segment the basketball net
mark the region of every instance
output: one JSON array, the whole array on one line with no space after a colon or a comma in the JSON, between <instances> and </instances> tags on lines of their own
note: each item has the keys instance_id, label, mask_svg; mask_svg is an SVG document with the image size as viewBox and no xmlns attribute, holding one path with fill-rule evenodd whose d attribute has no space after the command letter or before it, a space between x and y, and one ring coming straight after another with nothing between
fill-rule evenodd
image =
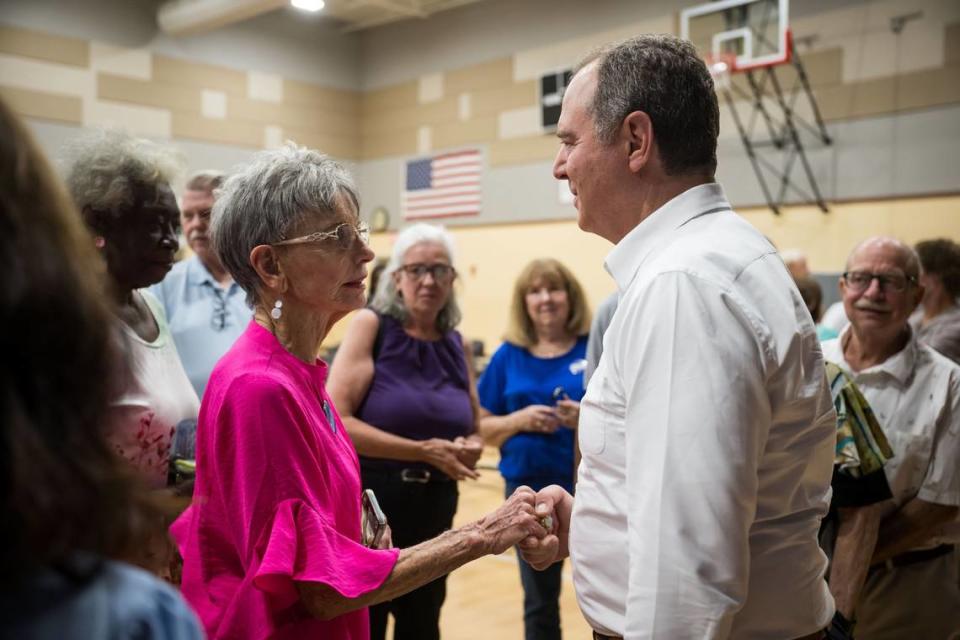
<instances>
[{"instance_id":1,"label":"basketball net","mask_svg":"<svg viewBox=\"0 0 960 640\"><path fill-rule=\"evenodd\" d=\"M728 90L730 87L730 79L732 74L737 68L736 55L731 53L712 53L705 56L705 62L712 77L717 90Z\"/></svg>"}]
</instances>

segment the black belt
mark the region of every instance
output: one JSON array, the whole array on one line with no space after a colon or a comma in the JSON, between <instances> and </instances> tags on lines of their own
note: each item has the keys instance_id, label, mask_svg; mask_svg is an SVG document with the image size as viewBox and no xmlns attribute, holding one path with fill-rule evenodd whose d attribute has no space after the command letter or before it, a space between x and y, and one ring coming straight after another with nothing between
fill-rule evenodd
<instances>
[{"instance_id":1,"label":"black belt","mask_svg":"<svg viewBox=\"0 0 960 640\"><path fill-rule=\"evenodd\" d=\"M876 564L871 567L871 572L884 568L890 570L894 568L902 567L928 561L951 553L954 549L954 545L944 544L934 548L902 553L881 563Z\"/></svg>"},{"instance_id":2,"label":"black belt","mask_svg":"<svg viewBox=\"0 0 960 640\"><path fill-rule=\"evenodd\" d=\"M612 636L601 634L593 630L593 640L624 640L619 636Z\"/></svg>"},{"instance_id":3,"label":"black belt","mask_svg":"<svg viewBox=\"0 0 960 640\"><path fill-rule=\"evenodd\" d=\"M415 468L397 468L371 467L361 466L361 475L365 477L393 480L405 483L424 484L430 483L453 482L452 478L440 471L414 467Z\"/></svg>"}]
</instances>

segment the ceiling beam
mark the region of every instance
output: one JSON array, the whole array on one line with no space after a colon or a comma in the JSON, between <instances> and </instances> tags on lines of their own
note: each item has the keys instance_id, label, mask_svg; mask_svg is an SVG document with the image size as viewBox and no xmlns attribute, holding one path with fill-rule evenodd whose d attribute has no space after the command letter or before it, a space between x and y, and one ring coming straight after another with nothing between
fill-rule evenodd
<instances>
[{"instance_id":1,"label":"ceiling beam","mask_svg":"<svg viewBox=\"0 0 960 640\"><path fill-rule=\"evenodd\" d=\"M243 21L261 14L269 12L287 5L289 0L171 0L162 4L157 11L157 20L162 32L175 36L193 35L210 31L232 23Z\"/></svg>"}]
</instances>

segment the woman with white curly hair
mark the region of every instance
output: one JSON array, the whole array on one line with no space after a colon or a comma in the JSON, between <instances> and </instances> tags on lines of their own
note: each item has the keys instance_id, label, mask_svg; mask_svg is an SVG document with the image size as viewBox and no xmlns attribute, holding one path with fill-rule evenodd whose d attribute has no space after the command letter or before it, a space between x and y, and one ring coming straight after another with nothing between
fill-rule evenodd
<instances>
[{"instance_id":1,"label":"woman with white curly hair","mask_svg":"<svg viewBox=\"0 0 960 640\"><path fill-rule=\"evenodd\" d=\"M145 288L162 280L173 264L178 245L179 211L171 185L180 168L179 158L170 150L120 131L102 130L78 138L68 148L67 184L73 200L94 237L95 244L106 264L108 293L112 298L120 332L126 347L126 374L119 394L112 399L109 412L109 440L114 450L139 470L151 488L165 488L169 475L170 449L179 424L192 429L199 411L199 400L183 368L159 302Z\"/></svg>"}]
</instances>

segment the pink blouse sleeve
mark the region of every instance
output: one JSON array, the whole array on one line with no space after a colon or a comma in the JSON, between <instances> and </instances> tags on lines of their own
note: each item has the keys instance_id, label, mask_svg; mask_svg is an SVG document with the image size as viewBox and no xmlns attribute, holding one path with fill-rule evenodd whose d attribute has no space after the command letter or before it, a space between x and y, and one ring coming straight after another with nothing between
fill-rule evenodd
<instances>
[{"instance_id":1,"label":"pink blouse sleeve","mask_svg":"<svg viewBox=\"0 0 960 640\"><path fill-rule=\"evenodd\" d=\"M299 597L294 581L322 582L346 597L353 598L378 588L392 571L400 550L370 550L360 543L360 485L353 450L332 434L325 423L313 422L288 388L268 376L246 376L238 377L227 392L215 423L217 432L211 443L221 485L217 492L225 501L223 512L232 531L236 531L238 551L245 557L248 575L252 573L254 586L271 596L272 607L282 608L293 604Z\"/></svg>"}]
</instances>

